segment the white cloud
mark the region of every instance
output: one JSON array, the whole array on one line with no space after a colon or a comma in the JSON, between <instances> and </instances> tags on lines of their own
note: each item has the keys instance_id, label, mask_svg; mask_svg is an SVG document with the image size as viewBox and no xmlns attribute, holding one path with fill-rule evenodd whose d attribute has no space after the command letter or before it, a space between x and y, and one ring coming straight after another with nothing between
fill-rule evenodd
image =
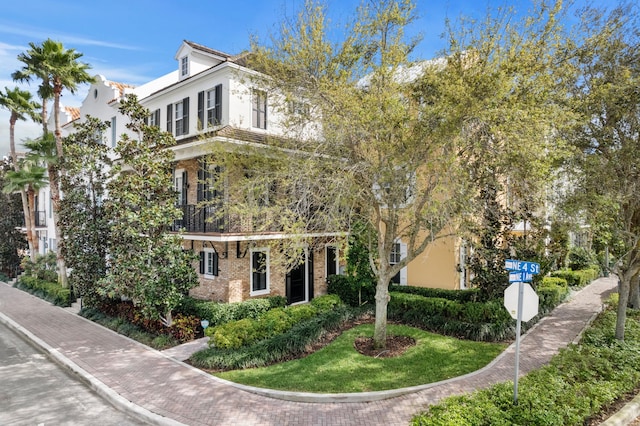
<instances>
[{"instance_id":1,"label":"white cloud","mask_svg":"<svg viewBox=\"0 0 640 426\"><path fill-rule=\"evenodd\" d=\"M126 50L139 50L139 48L134 46L108 42L106 41L92 39L86 37L54 32L49 30L44 30L26 26L11 26L3 24L0 24L0 32L10 34L21 36L24 36L30 39L43 39L52 38L50 39L61 41L65 44L74 44L78 45L103 47Z\"/></svg>"}]
</instances>

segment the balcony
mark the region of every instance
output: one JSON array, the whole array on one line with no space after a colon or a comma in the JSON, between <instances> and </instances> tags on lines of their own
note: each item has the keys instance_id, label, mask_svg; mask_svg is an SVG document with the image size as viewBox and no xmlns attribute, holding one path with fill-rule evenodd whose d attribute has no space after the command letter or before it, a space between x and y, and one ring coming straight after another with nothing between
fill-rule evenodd
<instances>
[{"instance_id":1,"label":"balcony","mask_svg":"<svg viewBox=\"0 0 640 426\"><path fill-rule=\"evenodd\" d=\"M217 211L221 207L213 206L200 207L196 205L179 205L178 208L182 210L182 219L173 221L172 231L176 232L183 230L187 233L237 233L235 234L251 233L278 232L282 230L277 221L273 221L273 217L270 213L266 213L255 215L221 214ZM319 226L318 230L324 229Z\"/></svg>"},{"instance_id":2,"label":"balcony","mask_svg":"<svg viewBox=\"0 0 640 426\"><path fill-rule=\"evenodd\" d=\"M44 211L36 211L35 214L35 226L38 227L46 227L46 212Z\"/></svg>"}]
</instances>

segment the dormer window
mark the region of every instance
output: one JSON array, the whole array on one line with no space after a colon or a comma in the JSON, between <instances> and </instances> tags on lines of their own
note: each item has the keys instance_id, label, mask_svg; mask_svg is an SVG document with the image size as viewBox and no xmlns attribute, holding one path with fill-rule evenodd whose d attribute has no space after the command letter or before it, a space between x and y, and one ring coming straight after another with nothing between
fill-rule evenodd
<instances>
[{"instance_id":1,"label":"dormer window","mask_svg":"<svg viewBox=\"0 0 640 426\"><path fill-rule=\"evenodd\" d=\"M189 63L188 56L185 56L181 58L180 63L180 76L183 77L188 76L189 72Z\"/></svg>"}]
</instances>

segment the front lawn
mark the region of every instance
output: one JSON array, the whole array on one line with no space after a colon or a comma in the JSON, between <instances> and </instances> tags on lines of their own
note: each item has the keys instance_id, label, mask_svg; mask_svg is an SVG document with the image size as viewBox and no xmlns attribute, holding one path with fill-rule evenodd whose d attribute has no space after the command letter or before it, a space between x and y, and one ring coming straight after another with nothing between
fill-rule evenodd
<instances>
[{"instance_id":1,"label":"front lawn","mask_svg":"<svg viewBox=\"0 0 640 426\"><path fill-rule=\"evenodd\" d=\"M412 327L400 325L388 325L389 335L400 335L412 337L417 343L400 356L392 358L374 358L362 355L354 348L354 340L360 336L372 337L374 325L368 324L355 327L345 332L329 345L307 357L266 367L215 373L218 377L242 384L259 387L291 391L326 393L342 393L376 391L400 388L431 383L466 374L484 367L506 348L507 344L501 344L467 341L434 334Z\"/></svg>"}]
</instances>

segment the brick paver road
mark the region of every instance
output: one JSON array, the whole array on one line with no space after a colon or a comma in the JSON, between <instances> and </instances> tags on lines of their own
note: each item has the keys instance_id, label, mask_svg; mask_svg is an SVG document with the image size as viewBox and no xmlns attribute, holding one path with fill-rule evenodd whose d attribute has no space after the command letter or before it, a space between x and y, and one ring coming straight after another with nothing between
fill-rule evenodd
<instances>
[{"instance_id":1,"label":"brick paver road","mask_svg":"<svg viewBox=\"0 0 640 426\"><path fill-rule=\"evenodd\" d=\"M267 397L241 390L104 328L7 285L0 283L0 320L21 329L59 358L73 363L94 382L119 394L121 401L131 401L131 409L143 408L138 413L155 413L155 423L204 425L406 425L413 415L446 396L470 391L503 381L512 380L514 372L514 346L509 347L491 367L457 380L453 380L402 396L373 402L317 403L294 402ZM617 278L611 277L598 279L574 296L571 301L560 306L529 332L521 341L520 372L523 374L544 364L561 348L576 339L595 312L600 311L605 295L616 287Z\"/></svg>"}]
</instances>

